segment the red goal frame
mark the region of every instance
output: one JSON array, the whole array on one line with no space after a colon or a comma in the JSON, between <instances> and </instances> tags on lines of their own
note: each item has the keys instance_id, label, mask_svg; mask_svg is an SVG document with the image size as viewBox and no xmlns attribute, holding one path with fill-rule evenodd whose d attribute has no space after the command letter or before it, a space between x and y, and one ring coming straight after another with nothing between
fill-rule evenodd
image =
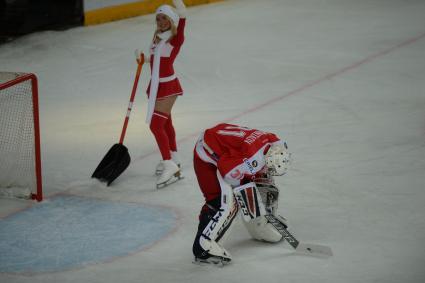
<instances>
[{"instance_id":1,"label":"red goal frame","mask_svg":"<svg viewBox=\"0 0 425 283\"><path fill-rule=\"evenodd\" d=\"M38 94L38 80L35 74L31 73L23 74L17 73L18 76L14 79L0 84L0 90L8 88L18 84L29 80L31 81L32 95L33 112L34 132L35 165L36 187L36 192L31 192L31 198L36 200L40 202L43 200L42 185L42 176L41 161L40 138L39 113Z\"/></svg>"}]
</instances>

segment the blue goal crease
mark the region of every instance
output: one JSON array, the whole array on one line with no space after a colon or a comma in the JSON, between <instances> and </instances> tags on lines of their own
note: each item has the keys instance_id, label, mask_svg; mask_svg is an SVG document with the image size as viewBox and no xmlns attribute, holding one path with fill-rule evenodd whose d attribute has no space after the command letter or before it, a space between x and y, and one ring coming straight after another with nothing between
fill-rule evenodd
<instances>
[{"instance_id":1,"label":"blue goal crease","mask_svg":"<svg viewBox=\"0 0 425 283\"><path fill-rule=\"evenodd\" d=\"M58 195L45 202L34 206L0 220L0 272L9 273L28 273L51 272L76 268L89 264L107 261L113 258L133 253L151 245L167 235L174 229L177 219L175 212L170 209L136 203L117 202L66 195Z\"/></svg>"}]
</instances>

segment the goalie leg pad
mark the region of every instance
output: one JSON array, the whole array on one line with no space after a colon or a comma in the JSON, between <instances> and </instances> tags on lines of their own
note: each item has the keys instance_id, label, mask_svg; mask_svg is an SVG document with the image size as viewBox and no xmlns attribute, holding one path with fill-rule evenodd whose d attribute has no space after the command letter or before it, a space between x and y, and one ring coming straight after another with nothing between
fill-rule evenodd
<instances>
[{"instance_id":1,"label":"goalie leg pad","mask_svg":"<svg viewBox=\"0 0 425 283\"><path fill-rule=\"evenodd\" d=\"M200 220L196 237L193 246L193 253L195 257L205 259L212 256L216 256L230 259L230 254L220 245L223 241L223 237L231 226L232 223L238 211L238 207L235 203L232 190L230 186L224 183L220 182L221 188L221 196L218 198L204 205L200 215Z\"/></svg>"},{"instance_id":2,"label":"goalie leg pad","mask_svg":"<svg viewBox=\"0 0 425 283\"><path fill-rule=\"evenodd\" d=\"M214 257L227 258L230 262L231 256L229 252L228 252L219 244L223 242L223 237L229 229L237 213L237 209L225 216L222 209L215 209L207 204L201 212L199 225L197 234L195 238L192 251L196 258L206 259L212 256Z\"/></svg>"},{"instance_id":3,"label":"goalie leg pad","mask_svg":"<svg viewBox=\"0 0 425 283\"><path fill-rule=\"evenodd\" d=\"M261 216L247 222L243 221L244 224L247 230L252 237L257 240L269 242L273 243L281 241L283 238L282 234L271 224L268 221L265 217L266 216Z\"/></svg>"}]
</instances>

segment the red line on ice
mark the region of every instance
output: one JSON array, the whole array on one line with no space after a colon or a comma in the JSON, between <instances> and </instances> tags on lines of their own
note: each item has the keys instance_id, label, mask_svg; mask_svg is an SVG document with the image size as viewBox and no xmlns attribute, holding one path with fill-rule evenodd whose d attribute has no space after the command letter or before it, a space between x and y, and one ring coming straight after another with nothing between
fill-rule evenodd
<instances>
[{"instance_id":1,"label":"red line on ice","mask_svg":"<svg viewBox=\"0 0 425 283\"><path fill-rule=\"evenodd\" d=\"M417 42L425 37L425 32L415 37L411 38L391 47L371 55L359 61L338 70L329 74L323 76L311 82L305 84L287 93L282 95L266 101L260 104L254 106L243 111L238 114L223 120L223 122L231 122L239 118L248 114L259 110L279 101L291 96L301 93L306 90L311 88L327 80L329 80L371 62L378 58L388 54L396 50L401 48L412 44ZM190 134L178 140L178 143L181 143L191 139L199 135L199 132L195 132L197 133ZM138 159L143 159L157 153L157 151L153 151L143 155Z\"/></svg>"}]
</instances>

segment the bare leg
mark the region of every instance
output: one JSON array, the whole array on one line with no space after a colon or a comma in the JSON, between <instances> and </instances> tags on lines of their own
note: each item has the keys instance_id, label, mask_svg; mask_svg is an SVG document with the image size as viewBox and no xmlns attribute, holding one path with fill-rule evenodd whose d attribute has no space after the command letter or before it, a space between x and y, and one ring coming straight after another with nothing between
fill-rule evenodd
<instances>
[{"instance_id":1,"label":"bare leg","mask_svg":"<svg viewBox=\"0 0 425 283\"><path fill-rule=\"evenodd\" d=\"M173 106L177 98L177 95L169 97L159 100L156 101L154 110L157 111L168 114L170 114Z\"/></svg>"}]
</instances>

